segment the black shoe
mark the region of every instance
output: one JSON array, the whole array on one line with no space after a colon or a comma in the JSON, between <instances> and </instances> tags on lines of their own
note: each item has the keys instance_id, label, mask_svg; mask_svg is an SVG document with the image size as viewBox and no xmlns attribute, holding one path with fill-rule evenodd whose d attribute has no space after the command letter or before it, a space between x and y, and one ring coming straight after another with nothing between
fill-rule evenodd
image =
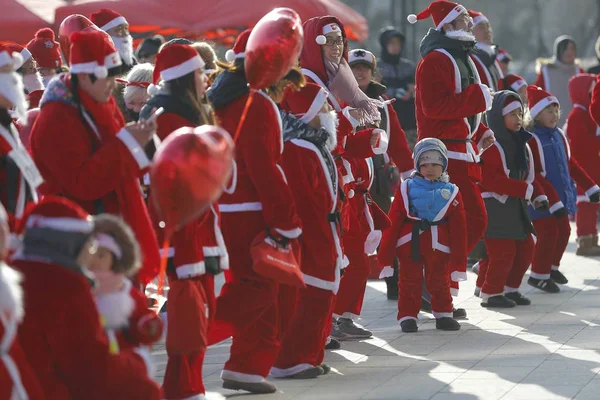
<instances>
[{"instance_id":1,"label":"black shoe","mask_svg":"<svg viewBox=\"0 0 600 400\"><path fill-rule=\"evenodd\" d=\"M390 300L394 300L394 301L398 300L398 291L390 291L388 287L387 295L387 299Z\"/></svg>"},{"instance_id":2,"label":"black shoe","mask_svg":"<svg viewBox=\"0 0 600 400\"><path fill-rule=\"evenodd\" d=\"M336 350L341 348L341 345L339 341L335 339L330 337L328 343L326 343L325 348L327 350Z\"/></svg>"},{"instance_id":3,"label":"black shoe","mask_svg":"<svg viewBox=\"0 0 600 400\"><path fill-rule=\"evenodd\" d=\"M505 297L513 301L518 305L530 305L531 303L530 299L524 296L519 292L512 292L508 293L505 293Z\"/></svg>"},{"instance_id":4,"label":"black shoe","mask_svg":"<svg viewBox=\"0 0 600 400\"><path fill-rule=\"evenodd\" d=\"M319 366L314 366L305 370L290 376L289 376L285 378L292 379L313 379L318 377L319 376L324 375L324 370Z\"/></svg>"},{"instance_id":5,"label":"black shoe","mask_svg":"<svg viewBox=\"0 0 600 400\"><path fill-rule=\"evenodd\" d=\"M476 297L480 297L481 291L481 289L476 287L474 291L474 296Z\"/></svg>"},{"instance_id":6,"label":"black shoe","mask_svg":"<svg viewBox=\"0 0 600 400\"><path fill-rule=\"evenodd\" d=\"M456 319L466 319L467 317L467 313L465 309L461 308L454 308L453 311L453 318Z\"/></svg>"},{"instance_id":7,"label":"black shoe","mask_svg":"<svg viewBox=\"0 0 600 400\"><path fill-rule=\"evenodd\" d=\"M432 312L431 303L426 299L422 297L421 301L421 305L420 310L424 312L430 313Z\"/></svg>"},{"instance_id":8,"label":"black shoe","mask_svg":"<svg viewBox=\"0 0 600 400\"><path fill-rule=\"evenodd\" d=\"M488 299L483 301L481 304L482 307L493 308L512 308L516 306L516 302L507 298L503 295L497 295L488 298Z\"/></svg>"},{"instance_id":9,"label":"black shoe","mask_svg":"<svg viewBox=\"0 0 600 400\"><path fill-rule=\"evenodd\" d=\"M559 293L560 289L556 283L550 278L544 280L531 277L528 280L528 284L539 289L548 293Z\"/></svg>"},{"instance_id":10,"label":"black shoe","mask_svg":"<svg viewBox=\"0 0 600 400\"><path fill-rule=\"evenodd\" d=\"M456 331L461 329L461 326L459 322L452 318L448 317L444 317L442 318L436 319L436 329L448 331Z\"/></svg>"},{"instance_id":11,"label":"black shoe","mask_svg":"<svg viewBox=\"0 0 600 400\"><path fill-rule=\"evenodd\" d=\"M164 313L168 312L167 311L167 301L165 301L159 312L159 314Z\"/></svg>"},{"instance_id":12,"label":"black shoe","mask_svg":"<svg viewBox=\"0 0 600 400\"><path fill-rule=\"evenodd\" d=\"M416 320L412 319L406 319L400 323L400 325L402 332L409 333L413 333L418 331L418 328Z\"/></svg>"},{"instance_id":13,"label":"black shoe","mask_svg":"<svg viewBox=\"0 0 600 400\"><path fill-rule=\"evenodd\" d=\"M228 379L223 379L222 387L226 389L240 391L238 390L243 390L255 394L268 394L277 392L277 387L273 384L267 381L253 383L236 381Z\"/></svg>"},{"instance_id":14,"label":"black shoe","mask_svg":"<svg viewBox=\"0 0 600 400\"><path fill-rule=\"evenodd\" d=\"M323 374L321 375L326 375L330 373L331 371L331 367L328 365L324 363L320 365L320 367L323 371Z\"/></svg>"},{"instance_id":15,"label":"black shoe","mask_svg":"<svg viewBox=\"0 0 600 400\"><path fill-rule=\"evenodd\" d=\"M552 270L550 276L552 280L558 284L566 284L568 283L568 279L558 270Z\"/></svg>"}]
</instances>

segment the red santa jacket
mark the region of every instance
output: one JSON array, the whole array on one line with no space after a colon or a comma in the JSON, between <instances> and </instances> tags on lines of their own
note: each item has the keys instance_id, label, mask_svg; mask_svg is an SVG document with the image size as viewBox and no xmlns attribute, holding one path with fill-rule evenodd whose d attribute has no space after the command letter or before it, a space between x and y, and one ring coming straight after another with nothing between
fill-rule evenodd
<instances>
[{"instance_id":1,"label":"red santa jacket","mask_svg":"<svg viewBox=\"0 0 600 400\"><path fill-rule=\"evenodd\" d=\"M0 261L0 399L45 399L44 395L33 370L30 365L17 339L17 328L23 317L23 304L22 291L20 286L18 273L10 268Z\"/></svg>"},{"instance_id":2,"label":"red santa jacket","mask_svg":"<svg viewBox=\"0 0 600 400\"><path fill-rule=\"evenodd\" d=\"M600 76L599 74L596 81L596 85L592 93L592 97L590 105L590 114L593 120L596 124L600 125L600 85L597 84L600 83Z\"/></svg>"},{"instance_id":3,"label":"red santa jacket","mask_svg":"<svg viewBox=\"0 0 600 400\"><path fill-rule=\"evenodd\" d=\"M472 60L468 58L469 65L474 74L476 83L462 90L460 72L454 59L445 49L437 49L427 54L418 64L416 74L416 115L420 139L432 137L445 141L448 151L451 173L471 176L475 178L480 178L480 169L477 163L479 159L479 152L483 139L493 133L481 121L482 113L490 109L492 104L492 98L488 87L482 84L475 66ZM468 117L475 117L473 124L469 124Z\"/></svg>"},{"instance_id":4,"label":"red santa jacket","mask_svg":"<svg viewBox=\"0 0 600 400\"><path fill-rule=\"evenodd\" d=\"M421 255L425 252L438 251L450 254L449 266L459 268L452 271L452 281L466 280L466 272L462 266L467 256L466 245L466 228L465 211L459 190L456 185L445 206L435 218L437 222L447 217L447 222L420 233L420 247ZM411 259L411 240L414 221L419 221L418 217L412 216L409 210L408 181L403 181L396 193L389 215L392 225L384 232L378 254L379 265L385 269L390 269L396 255L400 259Z\"/></svg>"},{"instance_id":5,"label":"red santa jacket","mask_svg":"<svg viewBox=\"0 0 600 400\"><path fill-rule=\"evenodd\" d=\"M412 152L409 148L405 132L401 126L396 112L389 100L385 100L385 104L384 111L386 119L386 126L382 127L389 136L389 142L387 152L387 154L398 168L403 179L408 178L414 169L414 163L412 157Z\"/></svg>"},{"instance_id":6,"label":"red santa jacket","mask_svg":"<svg viewBox=\"0 0 600 400\"><path fill-rule=\"evenodd\" d=\"M493 79L489 69L485 65L481 59L475 54L471 54L470 56L474 63L482 83L490 88L495 91L501 90L501 87L495 87ZM498 86L502 86L502 80L504 77L502 70L497 59L496 59L493 64L491 68L494 68L499 77Z\"/></svg>"},{"instance_id":7,"label":"red santa jacket","mask_svg":"<svg viewBox=\"0 0 600 400\"><path fill-rule=\"evenodd\" d=\"M173 257L175 273L170 273L170 277L182 279L201 275L206 272L204 257L220 257L220 265L222 269L229 269L227 250L222 237L219 220L220 216L218 206L215 202L202 216L176 231L171 238L172 245L169 249L168 257ZM160 140L164 140L173 132L182 127L192 127L197 125L193 122L175 113L163 113L157 120L157 134ZM158 239L162 243L164 232L158 225L159 219L155 214L156 210L150 196L149 201L149 208L154 221Z\"/></svg>"},{"instance_id":8,"label":"red santa jacket","mask_svg":"<svg viewBox=\"0 0 600 400\"><path fill-rule=\"evenodd\" d=\"M583 74L571 79L569 85L571 100L573 104L573 108L568 116L567 121L564 127L564 132L568 139L573 157L577 162L595 182L600 182L600 127L593 120L588 109L590 105L590 97L589 90L595 79L595 76L590 74ZM589 198L585 194L583 188L578 186L578 202L589 202Z\"/></svg>"},{"instance_id":9,"label":"red santa jacket","mask_svg":"<svg viewBox=\"0 0 600 400\"><path fill-rule=\"evenodd\" d=\"M283 143L281 119L277 105L262 91L253 92L253 99L236 143L237 186L232 194L223 194L219 201L220 213L240 213L261 211L265 226L288 238L297 238L302 232L300 219L298 217L293 197L287 182L285 174L279 164L284 147ZM216 113L223 127L229 132L235 132L249 95L243 95L217 111Z\"/></svg>"},{"instance_id":10,"label":"red santa jacket","mask_svg":"<svg viewBox=\"0 0 600 400\"><path fill-rule=\"evenodd\" d=\"M12 265L23 274L23 289L26 294L24 306L27 312L19 330L18 338L47 398L52 399L106 399L111 398L144 399L160 399L160 388L147 374L147 368L143 358L132 352L115 355L110 353L109 344L100 323L100 318L90 288L90 281L80 273L62 266L41 261L28 260L17 256Z\"/></svg>"},{"instance_id":11,"label":"red santa jacket","mask_svg":"<svg viewBox=\"0 0 600 400\"><path fill-rule=\"evenodd\" d=\"M339 286L343 256L340 234L342 229L339 217L340 201L338 194L340 174L335 165L333 158L326 149L321 150L311 142L299 138L286 142L282 160L282 166L289 181L289 186L294 197L299 216L303 223L303 235L301 239L302 248L301 267L306 284L312 286L337 293Z\"/></svg>"}]
</instances>

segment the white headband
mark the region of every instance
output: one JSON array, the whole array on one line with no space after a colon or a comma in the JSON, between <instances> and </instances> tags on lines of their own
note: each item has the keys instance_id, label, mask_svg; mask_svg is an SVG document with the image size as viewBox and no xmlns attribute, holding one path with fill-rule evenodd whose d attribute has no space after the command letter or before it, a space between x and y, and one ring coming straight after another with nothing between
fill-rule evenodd
<instances>
[{"instance_id":1,"label":"white headband","mask_svg":"<svg viewBox=\"0 0 600 400\"><path fill-rule=\"evenodd\" d=\"M98 248L104 248L110 251L119 261L122 256L122 251L121 249L113 237L107 234L101 233L97 233L95 237L98 243Z\"/></svg>"},{"instance_id":2,"label":"white headband","mask_svg":"<svg viewBox=\"0 0 600 400\"><path fill-rule=\"evenodd\" d=\"M323 34L325 35L332 32L337 32L341 33L341 29L338 24L332 23L330 24L328 24L323 27Z\"/></svg>"}]
</instances>

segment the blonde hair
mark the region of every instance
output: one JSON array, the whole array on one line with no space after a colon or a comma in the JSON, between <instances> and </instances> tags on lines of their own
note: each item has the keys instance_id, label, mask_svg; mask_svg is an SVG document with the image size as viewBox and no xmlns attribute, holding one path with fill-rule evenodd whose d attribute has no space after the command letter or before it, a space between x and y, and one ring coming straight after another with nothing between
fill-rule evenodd
<instances>
[{"instance_id":1,"label":"blonde hair","mask_svg":"<svg viewBox=\"0 0 600 400\"><path fill-rule=\"evenodd\" d=\"M116 216L108 214L101 214L94 217L94 234L103 234L108 235L113 238L121 250L122 254L120 259L114 258L112 269L113 272L122 273L128 276L134 275L141 268L141 255L139 245L132 230L124 220Z\"/></svg>"},{"instance_id":2,"label":"blonde hair","mask_svg":"<svg viewBox=\"0 0 600 400\"><path fill-rule=\"evenodd\" d=\"M138 64L133 67L131 71L127 74L126 79L129 82L152 82L153 77L153 73L154 67L149 63L145 63L141 64ZM147 89L143 87L133 86L125 86L123 93L123 97L126 105L127 104L136 98L143 97L148 98Z\"/></svg>"},{"instance_id":3,"label":"blonde hair","mask_svg":"<svg viewBox=\"0 0 600 400\"><path fill-rule=\"evenodd\" d=\"M196 42L191 45L198 53L202 59L205 63L205 70L217 70L217 63L218 59L215 51L212 45L206 42Z\"/></svg>"}]
</instances>

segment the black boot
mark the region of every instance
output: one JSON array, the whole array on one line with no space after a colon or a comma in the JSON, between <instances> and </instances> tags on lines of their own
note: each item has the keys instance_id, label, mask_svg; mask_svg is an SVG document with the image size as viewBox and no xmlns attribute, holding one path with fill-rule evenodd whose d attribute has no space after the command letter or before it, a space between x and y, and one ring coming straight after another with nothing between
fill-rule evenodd
<instances>
[{"instance_id":1,"label":"black boot","mask_svg":"<svg viewBox=\"0 0 600 400\"><path fill-rule=\"evenodd\" d=\"M413 333L418 331L418 328L416 320L412 319L406 319L400 323L400 325L402 332L409 333Z\"/></svg>"},{"instance_id":2,"label":"black boot","mask_svg":"<svg viewBox=\"0 0 600 400\"><path fill-rule=\"evenodd\" d=\"M503 295L497 295L488 298L481 303L481 307L494 308L512 308L516 306L516 302L507 298Z\"/></svg>"},{"instance_id":3,"label":"black boot","mask_svg":"<svg viewBox=\"0 0 600 400\"><path fill-rule=\"evenodd\" d=\"M387 288L387 300L398 300L398 267L396 259L393 266L394 272L391 277L386 277L385 280Z\"/></svg>"},{"instance_id":4,"label":"black boot","mask_svg":"<svg viewBox=\"0 0 600 400\"><path fill-rule=\"evenodd\" d=\"M331 337L329 337L327 342L325 346L325 350L336 350L341 348L341 345L339 341Z\"/></svg>"},{"instance_id":5,"label":"black boot","mask_svg":"<svg viewBox=\"0 0 600 400\"><path fill-rule=\"evenodd\" d=\"M459 322L452 318L448 317L442 317L444 318L440 318L436 319L436 329L440 330L451 331L455 331L460 330L461 326Z\"/></svg>"},{"instance_id":6,"label":"black boot","mask_svg":"<svg viewBox=\"0 0 600 400\"><path fill-rule=\"evenodd\" d=\"M552 280L558 284L566 284L568 283L568 279L558 270L552 270L550 276Z\"/></svg>"},{"instance_id":7,"label":"black boot","mask_svg":"<svg viewBox=\"0 0 600 400\"><path fill-rule=\"evenodd\" d=\"M519 292L512 292L508 293L505 293L505 297L513 301L518 305L530 305L531 303L530 299L524 296Z\"/></svg>"},{"instance_id":8,"label":"black boot","mask_svg":"<svg viewBox=\"0 0 600 400\"><path fill-rule=\"evenodd\" d=\"M467 317L467 313L465 309L461 308L454 308L453 311L453 318L456 319L466 319Z\"/></svg>"},{"instance_id":9,"label":"black boot","mask_svg":"<svg viewBox=\"0 0 600 400\"><path fill-rule=\"evenodd\" d=\"M556 283L551 279L539 279L531 277L528 280L528 284L539 289L548 293L559 293L560 289Z\"/></svg>"}]
</instances>

